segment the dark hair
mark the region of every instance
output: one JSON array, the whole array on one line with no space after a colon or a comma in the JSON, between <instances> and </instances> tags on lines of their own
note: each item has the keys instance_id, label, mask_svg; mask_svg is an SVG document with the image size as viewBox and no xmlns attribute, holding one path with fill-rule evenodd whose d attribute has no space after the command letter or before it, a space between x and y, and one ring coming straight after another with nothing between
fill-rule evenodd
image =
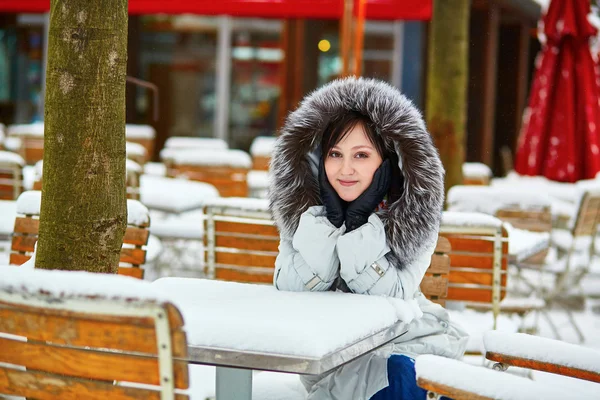
<instances>
[{"instance_id":1,"label":"dark hair","mask_svg":"<svg viewBox=\"0 0 600 400\"><path fill-rule=\"evenodd\" d=\"M358 124L362 125L369 141L372 143L379 154L383 159L387 158L388 154L386 150L384 141L374 124L367 116L355 111L350 111L338 117L331 119L323 132L321 144L322 158L324 159L333 147L347 136L352 129Z\"/></svg>"}]
</instances>

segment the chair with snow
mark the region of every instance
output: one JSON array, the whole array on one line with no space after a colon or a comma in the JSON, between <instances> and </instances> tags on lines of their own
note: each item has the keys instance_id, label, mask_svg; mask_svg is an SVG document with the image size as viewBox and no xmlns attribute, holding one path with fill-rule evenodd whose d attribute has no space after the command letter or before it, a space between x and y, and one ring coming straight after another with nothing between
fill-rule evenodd
<instances>
[{"instance_id":1,"label":"chair with snow","mask_svg":"<svg viewBox=\"0 0 600 400\"><path fill-rule=\"evenodd\" d=\"M21 156L15 153L7 151L0 151L0 200L16 200L23 190L23 167L25 166L25 162Z\"/></svg>"},{"instance_id":2,"label":"chair with snow","mask_svg":"<svg viewBox=\"0 0 600 400\"><path fill-rule=\"evenodd\" d=\"M119 267L119 274L131 276L140 279L144 278L144 269L140 267L146 263L148 246L150 237L149 226L150 222L147 208L136 200L127 200L128 212L128 221L121 251ZM41 201L41 191L26 191L17 199L17 215L15 222L9 261L10 265L20 266L29 260L34 252L39 233L39 220ZM152 246L161 246L157 242Z\"/></svg>"},{"instance_id":3,"label":"chair with snow","mask_svg":"<svg viewBox=\"0 0 600 400\"><path fill-rule=\"evenodd\" d=\"M421 356L416 359L417 384L428 391L428 399L435 399L444 396L456 399L526 399L535 398L554 399L577 398L596 398L600 390L600 351L582 346L551 339L520 333L511 333L488 331L483 336L486 359L493 362L492 368L477 366L461 361L430 355ZM532 379L505 372L509 367L524 368ZM542 381L537 381L535 371L553 374ZM558 380L558 375L575 379Z\"/></svg>"}]
</instances>

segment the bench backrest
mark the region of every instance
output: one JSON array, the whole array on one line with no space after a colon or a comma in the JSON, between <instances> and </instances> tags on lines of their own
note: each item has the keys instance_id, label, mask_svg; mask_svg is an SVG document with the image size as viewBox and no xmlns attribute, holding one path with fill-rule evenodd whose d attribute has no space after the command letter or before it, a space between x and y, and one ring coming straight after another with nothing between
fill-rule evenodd
<instances>
[{"instance_id":1,"label":"bench backrest","mask_svg":"<svg viewBox=\"0 0 600 400\"><path fill-rule=\"evenodd\" d=\"M596 192L585 191L581 199L572 229L572 233L574 237L585 236L595 236L597 231L597 226L600 221L600 193Z\"/></svg>"},{"instance_id":2,"label":"bench backrest","mask_svg":"<svg viewBox=\"0 0 600 400\"><path fill-rule=\"evenodd\" d=\"M229 206L208 205L205 209L205 226L206 266L208 276L217 279L233 281L272 284L275 264L280 239L278 231L267 209L251 211ZM445 237L439 237L436 249L432 257L431 264L421 284L421 290L427 298L443 305L448 289L448 280L450 268L450 242Z\"/></svg>"},{"instance_id":3,"label":"bench backrest","mask_svg":"<svg viewBox=\"0 0 600 400\"><path fill-rule=\"evenodd\" d=\"M149 238L149 224L135 225L129 223L124 236L120 259L119 274L135 277L142 280L144 276L144 271L140 266L145 263L147 250L146 248ZM29 214L27 215L18 215L15 220L14 230L11 245L11 251L9 261L9 265L21 265L30 259L33 254L39 233L39 214Z\"/></svg>"},{"instance_id":4,"label":"bench backrest","mask_svg":"<svg viewBox=\"0 0 600 400\"><path fill-rule=\"evenodd\" d=\"M552 216L550 207L544 207L537 209L525 209L515 206L513 207L504 207L496 211L496 217L503 221L511 224L514 228L537 232L550 232L552 229Z\"/></svg>"},{"instance_id":5,"label":"bench backrest","mask_svg":"<svg viewBox=\"0 0 600 400\"><path fill-rule=\"evenodd\" d=\"M253 169L256 170L268 171L269 170L270 156L254 155L252 157L253 167Z\"/></svg>"},{"instance_id":6,"label":"bench backrest","mask_svg":"<svg viewBox=\"0 0 600 400\"><path fill-rule=\"evenodd\" d=\"M23 190L23 180L22 167L20 163L0 160L0 200L16 200Z\"/></svg>"},{"instance_id":7,"label":"bench backrest","mask_svg":"<svg viewBox=\"0 0 600 400\"><path fill-rule=\"evenodd\" d=\"M187 179L209 183L216 187L221 197L246 197L248 194L247 175L250 169L237 167L221 166L204 166L177 164L172 160L165 160L165 164L167 168L167 177L186 177Z\"/></svg>"},{"instance_id":8,"label":"bench backrest","mask_svg":"<svg viewBox=\"0 0 600 400\"><path fill-rule=\"evenodd\" d=\"M506 294L508 255L508 231L502 226L493 227L479 226L447 226L441 225L440 234L449 240L451 247L449 255L451 260L447 300L458 301L468 303L489 303L496 317L499 312L500 302Z\"/></svg>"},{"instance_id":9,"label":"bench backrest","mask_svg":"<svg viewBox=\"0 0 600 400\"><path fill-rule=\"evenodd\" d=\"M175 389L185 389L189 388L188 363L181 360L187 357L186 335L183 329L183 319L176 307L168 303L161 304L149 301L137 301L129 299L112 300L93 298L61 298L40 294L34 295L17 290L0 291L0 394L40 399L79 398L134 399L175 399ZM142 384L136 387L114 384L115 381ZM187 395L177 393L177 399L188 399Z\"/></svg>"}]
</instances>

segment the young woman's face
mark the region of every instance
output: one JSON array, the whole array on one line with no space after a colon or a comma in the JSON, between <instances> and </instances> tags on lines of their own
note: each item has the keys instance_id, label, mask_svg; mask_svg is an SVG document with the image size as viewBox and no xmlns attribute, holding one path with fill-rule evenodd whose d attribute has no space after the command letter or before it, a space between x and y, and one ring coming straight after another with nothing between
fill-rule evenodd
<instances>
[{"instance_id":1,"label":"young woman's face","mask_svg":"<svg viewBox=\"0 0 600 400\"><path fill-rule=\"evenodd\" d=\"M370 141L365 132L362 124L358 122L348 134L329 151L325 158L324 164L327 177L330 183L342 200L349 202L354 200L368 188L372 181L374 173L381 164L382 159L374 146Z\"/></svg>"}]
</instances>

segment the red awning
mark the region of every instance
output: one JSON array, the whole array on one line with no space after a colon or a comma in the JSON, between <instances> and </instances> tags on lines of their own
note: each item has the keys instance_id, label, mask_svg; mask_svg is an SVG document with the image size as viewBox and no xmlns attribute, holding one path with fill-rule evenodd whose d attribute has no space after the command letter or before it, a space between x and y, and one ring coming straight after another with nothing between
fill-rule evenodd
<instances>
[{"instance_id":1,"label":"red awning","mask_svg":"<svg viewBox=\"0 0 600 400\"><path fill-rule=\"evenodd\" d=\"M599 96L596 84L595 66L590 50L589 39L597 32L586 19L590 9L589 0L552 0L547 13L543 20L546 41L536 62L536 70L530 96L529 105L524 114L522 130L519 139L515 167L516 172L526 175L541 175L553 180L567 182L593 178L600 170L600 119Z\"/></svg>"},{"instance_id":2,"label":"red awning","mask_svg":"<svg viewBox=\"0 0 600 400\"><path fill-rule=\"evenodd\" d=\"M190 13L200 15L229 15L239 17L289 18L323 18L334 19L341 18L342 12L343 0L220 0L215 1L201 0L129 0L129 14L177 14ZM390 20L430 20L432 12L432 0L367 0L366 13L367 19ZM48 12L50 5L50 0L0 0L0 12L33 13Z\"/></svg>"}]
</instances>

